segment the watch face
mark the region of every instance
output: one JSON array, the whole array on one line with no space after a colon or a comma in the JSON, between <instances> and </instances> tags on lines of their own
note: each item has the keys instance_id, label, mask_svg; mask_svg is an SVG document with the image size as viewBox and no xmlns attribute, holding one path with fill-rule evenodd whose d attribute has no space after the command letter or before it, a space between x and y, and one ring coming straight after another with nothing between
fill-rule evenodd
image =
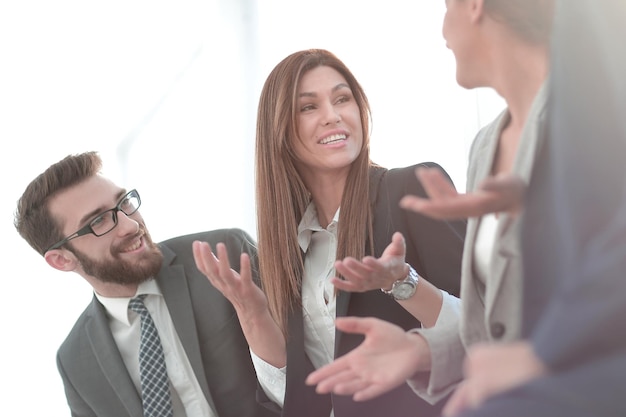
<instances>
[{"instance_id":1,"label":"watch face","mask_svg":"<svg viewBox=\"0 0 626 417\"><path fill-rule=\"evenodd\" d=\"M414 294L415 290L415 286L408 282L403 282L396 285L393 289L393 294L396 299L402 300L410 298Z\"/></svg>"}]
</instances>

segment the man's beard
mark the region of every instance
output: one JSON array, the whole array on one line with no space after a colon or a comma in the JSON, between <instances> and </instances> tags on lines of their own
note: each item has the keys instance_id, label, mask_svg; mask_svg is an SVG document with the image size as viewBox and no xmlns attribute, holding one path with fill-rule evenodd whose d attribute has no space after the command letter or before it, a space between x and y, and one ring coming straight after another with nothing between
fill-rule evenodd
<instances>
[{"instance_id":1,"label":"man's beard","mask_svg":"<svg viewBox=\"0 0 626 417\"><path fill-rule=\"evenodd\" d=\"M146 281L157 274L161 267L163 256L159 248L152 241L150 236L146 231L143 237L146 246L146 250L140 258L131 263L119 257L119 252L111 253L113 259L105 260L95 260L74 248L70 248L80 263L84 272L96 278L102 282L126 285L133 284L139 284Z\"/></svg>"}]
</instances>

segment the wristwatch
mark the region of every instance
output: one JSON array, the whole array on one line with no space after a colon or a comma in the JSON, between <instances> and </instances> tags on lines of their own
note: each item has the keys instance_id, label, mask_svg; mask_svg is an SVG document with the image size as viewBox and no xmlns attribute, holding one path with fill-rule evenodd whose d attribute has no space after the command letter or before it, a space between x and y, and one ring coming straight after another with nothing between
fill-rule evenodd
<instances>
[{"instance_id":1,"label":"wristwatch","mask_svg":"<svg viewBox=\"0 0 626 417\"><path fill-rule=\"evenodd\" d=\"M408 275L403 279L398 280L393 283L390 290L381 289L382 292L392 297L396 300L406 300L412 297L415 293L417 285L419 280L419 276L412 266L407 263L409 270Z\"/></svg>"}]
</instances>

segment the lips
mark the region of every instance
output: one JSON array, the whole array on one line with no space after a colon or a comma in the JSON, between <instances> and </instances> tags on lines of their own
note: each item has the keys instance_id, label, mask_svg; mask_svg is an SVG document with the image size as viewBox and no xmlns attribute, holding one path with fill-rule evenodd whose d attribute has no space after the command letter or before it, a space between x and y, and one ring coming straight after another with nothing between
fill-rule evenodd
<instances>
[{"instance_id":1,"label":"lips","mask_svg":"<svg viewBox=\"0 0 626 417\"><path fill-rule=\"evenodd\" d=\"M119 252L122 253L126 253L134 251L138 249L142 246L142 241L143 233L140 233L135 237L130 240L127 244L121 245L120 244Z\"/></svg>"},{"instance_id":2,"label":"lips","mask_svg":"<svg viewBox=\"0 0 626 417\"><path fill-rule=\"evenodd\" d=\"M339 134L334 134L326 137L320 140L318 143L322 144L322 145L334 143L345 140L347 139L347 135L343 133Z\"/></svg>"}]
</instances>

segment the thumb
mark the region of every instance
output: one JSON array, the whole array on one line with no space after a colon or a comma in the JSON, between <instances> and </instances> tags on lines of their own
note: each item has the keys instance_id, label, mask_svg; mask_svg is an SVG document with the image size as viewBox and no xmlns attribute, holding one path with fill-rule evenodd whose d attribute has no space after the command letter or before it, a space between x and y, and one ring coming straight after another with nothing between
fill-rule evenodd
<instances>
[{"instance_id":1,"label":"thumb","mask_svg":"<svg viewBox=\"0 0 626 417\"><path fill-rule=\"evenodd\" d=\"M383 253L387 256L400 257L404 258L406 254L406 242L401 232L395 232L392 237L392 240Z\"/></svg>"}]
</instances>

